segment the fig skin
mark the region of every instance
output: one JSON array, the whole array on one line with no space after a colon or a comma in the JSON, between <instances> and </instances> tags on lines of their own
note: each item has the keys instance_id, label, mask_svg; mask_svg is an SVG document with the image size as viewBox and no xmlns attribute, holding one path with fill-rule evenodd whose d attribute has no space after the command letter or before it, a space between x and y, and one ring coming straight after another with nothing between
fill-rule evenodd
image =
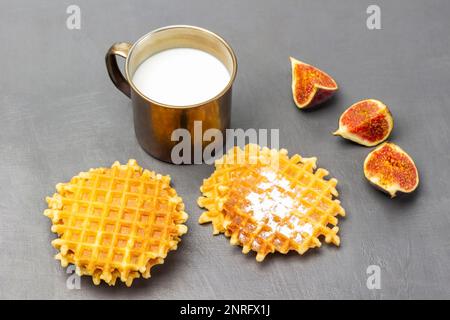
<instances>
[{"instance_id":1,"label":"fig skin","mask_svg":"<svg viewBox=\"0 0 450 320\"><path fill-rule=\"evenodd\" d=\"M367 99L356 102L344 111L339 120L339 127L333 134L352 141L364 146L370 147L375 146L386 140L393 130L394 122L392 115L388 107L381 101L374 99ZM358 124L354 124L355 128L350 128L345 122L346 120L353 121L362 121ZM347 119L353 117L357 119L349 119ZM361 115L362 111L365 114Z\"/></svg>"},{"instance_id":2,"label":"fig skin","mask_svg":"<svg viewBox=\"0 0 450 320\"><path fill-rule=\"evenodd\" d=\"M313 107L329 99L338 90L338 86L333 78L323 71L313 66L298 60L292 57L290 57L292 72L292 85L291 83L293 97L294 101L298 108L305 109ZM300 77L300 76L306 77L302 83Z\"/></svg>"},{"instance_id":3,"label":"fig skin","mask_svg":"<svg viewBox=\"0 0 450 320\"><path fill-rule=\"evenodd\" d=\"M378 189L388 194L393 198L395 197L397 192L410 193L414 191L419 186L419 179L418 170L413 160L403 149L391 142L385 142L368 154L364 162L364 173L369 182Z\"/></svg>"}]
</instances>

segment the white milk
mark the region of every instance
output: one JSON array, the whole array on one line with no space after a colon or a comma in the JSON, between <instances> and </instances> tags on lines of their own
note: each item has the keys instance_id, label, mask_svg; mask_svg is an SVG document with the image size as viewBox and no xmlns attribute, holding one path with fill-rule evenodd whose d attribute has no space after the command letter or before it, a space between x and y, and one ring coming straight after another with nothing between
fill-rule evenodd
<instances>
[{"instance_id":1,"label":"white milk","mask_svg":"<svg viewBox=\"0 0 450 320\"><path fill-rule=\"evenodd\" d=\"M189 48L175 48L163 51L150 57L139 66L134 75L132 81L139 91L149 98L160 103L176 106L183 106L195 104L203 102L212 98L221 92L226 86L230 79L230 74L222 62L212 55L200 50Z\"/></svg>"}]
</instances>

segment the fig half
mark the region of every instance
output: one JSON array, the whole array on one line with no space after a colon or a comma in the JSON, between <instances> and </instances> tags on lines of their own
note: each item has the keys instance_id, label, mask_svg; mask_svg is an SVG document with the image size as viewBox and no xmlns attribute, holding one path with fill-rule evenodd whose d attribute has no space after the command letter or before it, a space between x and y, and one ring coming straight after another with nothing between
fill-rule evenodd
<instances>
[{"instance_id":1,"label":"fig half","mask_svg":"<svg viewBox=\"0 0 450 320\"><path fill-rule=\"evenodd\" d=\"M290 57L292 69L292 92L294 101L298 108L303 109L312 107L323 102L332 96L338 88L337 84L331 76L313 66L300 61L292 57Z\"/></svg>"},{"instance_id":2,"label":"fig half","mask_svg":"<svg viewBox=\"0 0 450 320\"><path fill-rule=\"evenodd\" d=\"M386 140L389 136L393 128L393 118L387 106L380 101L373 99L366 99L358 102L349 107L341 116L339 120L339 129L332 134L339 135L344 138L355 142L365 146L374 146Z\"/></svg>"},{"instance_id":3,"label":"fig half","mask_svg":"<svg viewBox=\"0 0 450 320\"><path fill-rule=\"evenodd\" d=\"M405 193L413 192L417 187L419 183L419 179L417 167L411 157L402 149L393 143L385 142L374 150L368 154L364 162L364 173L366 178L374 185L383 191L389 194L393 199L398 191Z\"/></svg>"}]
</instances>

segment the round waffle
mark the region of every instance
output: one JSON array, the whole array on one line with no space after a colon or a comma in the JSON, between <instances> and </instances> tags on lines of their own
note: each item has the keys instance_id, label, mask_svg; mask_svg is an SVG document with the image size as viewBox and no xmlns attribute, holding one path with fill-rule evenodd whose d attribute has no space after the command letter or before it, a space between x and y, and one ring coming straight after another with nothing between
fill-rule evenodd
<instances>
[{"instance_id":1,"label":"round waffle","mask_svg":"<svg viewBox=\"0 0 450 320\"><path fill-rule=\"evenodd\" d=\"M118 278L128 286L132 285L133 279L141 277L150 278L150 270L154 265L163 263L168 251L176 250L181 235L187 232L187 227L183 224L189 216L184 211L184 204L174 189L170 187L170 176L164 176L141 168L135 160L129 160L125 166L116 161L111 168L103 168L91 169L74 177L67 183L61 183L56 186L57 192L51 197L46 198L49 208L43 213L53 221L52 231L58 234L58 238L51 243L59 252L55 258L60 260L62 265L75 264L78 275L90 275L97 286L102 280L113 286Z\"/></svg>"},{"instance_id":2,"label":"round waffle","mask_svg":"<svg viewBox=\"0 0 450 320\"><path fill-rule=\"evenodd\" d=\"M316 158L302 158L299 154L289 157L286 150L276 151L250 144L242 150L236 146L216 162L216 170L203 184L201 188L203 195L198 201L199 206L208 209L199 218L200 223L212 222L214 234L223 233L230 238L231 244L243 246L243 252L255 251L257 260L262 261L268 253L278 252L285 253L294 250L301 254L312 248L322 246L319 237L324 237L326 243L341 244L338 236L337 215L345 216L345 211L334 197L339 196L336 189L337 179L323 179L329 174L327 170L320 168L316 170Z\"/></svg>"}]
</instances>

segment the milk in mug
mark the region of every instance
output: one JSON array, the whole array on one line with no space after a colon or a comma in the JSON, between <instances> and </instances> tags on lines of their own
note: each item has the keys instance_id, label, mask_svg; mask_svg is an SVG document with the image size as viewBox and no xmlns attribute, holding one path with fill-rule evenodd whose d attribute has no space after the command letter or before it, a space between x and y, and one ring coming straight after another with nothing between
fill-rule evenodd
<instances>
[{"instance_id":1,"label":"milk in mug","mask_svg":"<svg viewBox=\"0 0 450 320\"><path fill-rule=\"evenodd\" d=\"M185 106L192 105L204 102L215 97L226 87L230 80L230 75L224 64L214 56L204 51L191 48L173 48L154 54L141 63L135 72L132 79L133 83L140 92L148 98L159 103L175 106Z\"/></svg>"}]
</instances>

